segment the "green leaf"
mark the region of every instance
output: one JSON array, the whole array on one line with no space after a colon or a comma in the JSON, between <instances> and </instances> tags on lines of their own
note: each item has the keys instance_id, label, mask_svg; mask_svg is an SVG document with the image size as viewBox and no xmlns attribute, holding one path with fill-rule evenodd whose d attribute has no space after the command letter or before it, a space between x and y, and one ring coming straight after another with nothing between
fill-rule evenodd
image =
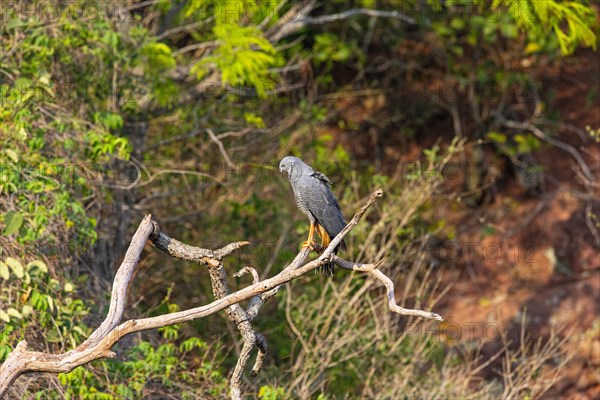
<instances>
[{"instance_id":1,"label":"green leaf","mask_svg":"<svg viewBox=\"0 0 600 400\"><path fill-rule=\"evenodd\" d=\"M3 280L8 280L10 276L10 274L7 266L4 262L0 261L0 278L5 279Z\"/></svg>"},{"instance_id":2,"label":"green leaf","mask_svg":"<svg viewBox=\"0 0 600 400\"><path fill-rule=\"evenodd\" d=\"M13 18L7 22L5 26L5 30L8 31L19 27L26 26L27 24L23 19L19 18Z\"/></svg>"},{"instance_id":3,"label":"green leaf","mask_svg":"<svg viewBox=\"0 0 600 400\"><path fill-rule=\"evenodd\" d=\"M496 143L501 144L506 143L507 139L506 135L497 132L491 131L486 134L486 137Z\"/></svg>"},{"instance_id":4,"label":"green leaf","mask_svg":"<svg viewBox=\"0 0 600 400\"><path fill-rule=\"evenodd\" d=\"M450 23L450 25L453 29L458 30L464 29L464 28L466 24L464 19L460 18L453 18Z\"/></svg>"},{"instance_id":5,"label":"green leaf","mask_svg":"<svg viewBox=\"0 0 600 400\"><path fill-rule=\"evenodd\" d=\"M36 260L29 262L26 267L27 271L31 273L36 271L37 269L45 274L49 273L48 272L48 268L46 264L43 261L39 260Z\"/></svg>"},{"instance_id":6,"label":"green leaf","mask_svg":"<svg viewBox=\"0 0 600 400\"><path fill-rule=\"evenodd\" d=\"M148 64L146 67L149 66L155 68L159 70L164 70L173 67L176 63L175 59L172 54L170 47L163 43L150 43L143 46L141 50L141 54L145 56Z\"/></svg>"},{"instance_id":7,"label":"green leaf","mask_svg":"<svg viewBox=\"0 0 600 400\"><path fill-rule=\"evenodd\" d=\"M6 213L4 217L4 222L6 226L3 232L3 236L8 236L18 231L22 225L23 221L23 215L20 213L11 210Z\"/></svg>"},{"instance_id":8,"label":"green leaf","mask_svg":"<svg viewBox=\"0 0 600 400\"><path fill-rule=\"evenodd\" d=\"M24 276L24 269L21 263L17 260L11 257L8 257L5 262L12 269L14 273L17 278L22 279Z\"/></svg>"},{"instance_id":9,"label":"green leaf","mask_svg":"<svg viewBox=\"0 0 600 400\"><path fill-rule=\"evenodd\" d=\"M82 336L84 336L85 335L83 331L80 326L76 326L72 328L72 332L73 331L81 335Z\"/></svg>"},{"instance_id":10,"label":"green leaf","mask_svg":"<svg viewBox=\"0 0 600 400\"><path fill-rule=\"evenodd\" d=\"M122 128L124 123L123 118L119 115L114 113L106 112L96 112L94 115L94 120L101 123L103 125L108 129L116 130ZM106 137L108 138L108 134Z\"/></svg>"},{"instance_id":11,"label":"green leaf","mask_svg":"<svg viewBox=\"0 0 600 400\"><path fill-rule=\"evenodd\" d=\"M22 127L17 131L16 137L17 136L18 139L23 140L27 139L28 135L28 133L26 129Z\"/></svg>"},{"instance_id":12,"label":"green leaf","mask_svg":"<svg viewBox=\"0 0 600 400\"><path fill-rule=\"evenodd\" d=\"M46 295L46 300L47 298L48 305L51 311L54 311L54 300L50 295Z\"/></svg>"},{"instance_id":13,"label":"green leaf","mask_svg":"<svg viewBox=\"0 0 600 400\"><path fill-rule=\"evenodd\" d=\"M526 54L531 54L540 51L541 47L538 43L533 42L526 45L525 50L524 50Z\"/></svg>"},{"instance_id":14,"label":"green leaf","mask_svg":"<svg viewBox=\"0 0 600 400\"><path fill-rule=\"evenodd\" d=\"M113 31L107 31L102 38L102 42L106 44L108 46L114 51L116 51L120 39L118 33Z\"/></svg>"},{"instance_id":15,"label":"green leaf","mask_svg":"<svg viewBox=\"0 0 600 400\"><path fill-rule=\"evenodd\" d=\"M56 291L60 291L62 287L61 283L58 280L54 279L50 279L48 283L48 285L52 290Z\"/></svg>"},{"instance_id":16,"label":"green leaf","mask_svg":"<svg viewBox=\"0 0 600 400\"><path fill-rule=\"evenodd\" d=\"M2 320L8 323L10 322L10 318L8 314L5 311L1 310L0 311L0 320Z\"/></svg>"},{"instance_id":17,"label":"green leaf","mask_svg":"<svg viewBox=\"0 0 600 400\"><path fill-rule=\"evenodd\" d=\"M5 152L12 161L16 163L19 161L19 157L17 153L12 149L5 149Z\"/></svg>"},{"instance_id":18,"label":"green leaf","mask_svg":"<svg viewBox=\"0 0 600 400\"><path fill-rule=\"evenodd\" d=\"M23 317L19 311L14 308L11 307L6 310L7 314L12 317L19 319L22 319Z\"/></svg>"},{"instance_id":19,"label":"green leaf","mask_svg":"<svg viewBox=\"0 0 600 400\"><path fill-rule=\"evenodd\" d=\"M61 341L61 337L59 335L56 331L57 330L51 329L53 330L48 331L45 336L46 341L53 343L57 343Z\"/></svg>"},{"instance_id":20,"label":"green leaf","mask_svg":"<svg viewBox=\"0 0 600 400\"><path fill-rule=\"evenodd\" d=\"M598 26L597 19L594 9L588 5L573 1L563 1L547 0L534 2L529 0L497 0L492 3L492 8L496 9L503 5L508 7L508 12L513 18L518 26L537 35L546 35L553 31L558 40L562 55L570 55L580 45L587 47L591 47L595 50L597 43L595 30ZM516 33L511 28L503 32L509 37Z\"/></svg>"},{"instance_id":21,"label":"green leaf","mask_svg":"<svg viewBox=\"0 0 600 400\"><path fill-rule=\"evenodd\" d=\"M266 96L267 91L274 87L274 83L270 77L269 69L276 61L275 57L276 51L270 42L265 38L260 30L254 27L241 27L236 24L225 23L215 26L213 30L219 45L210 56L204 58L192 67L191 73L196 74L199 79L206 74L207 68L216 66L221 72L221 82L234 86L248 84L254 87L259 97Z\"/></svg>"},{"instance_id":22,"label":"green leaf","mask_svg":"<svg viewBox=\"0 0 600 400\"><path fill-rule=\"evenodd\" d=\"M21 314L24 316L27 316L31 314L34 310L30 305L24 305L21 310Z\"/></svg>"}]
</instances>

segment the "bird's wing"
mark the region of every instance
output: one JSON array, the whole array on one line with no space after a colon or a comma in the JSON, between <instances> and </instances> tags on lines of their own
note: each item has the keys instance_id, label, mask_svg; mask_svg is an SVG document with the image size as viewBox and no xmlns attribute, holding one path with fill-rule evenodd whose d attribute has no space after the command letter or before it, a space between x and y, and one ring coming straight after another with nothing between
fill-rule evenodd
<instances>
[{"instance_id":1,"label":"bird's wing","mask_svg":"<svg viewBox=\"0 0 600 400\"><path fill-rule=\"evenodd\" d=\"M325 175L316 172L309 175L303 175L299 180L299 189L302 190L302 196L305 200L309 210L316 219L319 224L324 227L327 232L332 238L339 234L346 225L344 218L339 205L329 186L331 183Z\"/></svg>"},{"instance_id":2,"label":"bird's wing","mask_svg":"<svg viewBox=\"0 0 600 400\"><path fill-rule=\"evenodd\" d=\"M329 187L333 186L332 185L332 183L326 175L320 172L316 171L314 171L311 176L315 177L316 178L327 185Z\"/></svg>"}]
</instances>

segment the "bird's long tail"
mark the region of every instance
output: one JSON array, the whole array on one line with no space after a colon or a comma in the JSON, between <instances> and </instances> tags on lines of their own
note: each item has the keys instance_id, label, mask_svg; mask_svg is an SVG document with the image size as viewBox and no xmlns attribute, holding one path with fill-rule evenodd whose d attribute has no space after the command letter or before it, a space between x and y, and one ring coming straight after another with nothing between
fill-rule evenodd
<instances>
[{"instance_id":1,"label":"bird's long tail","mask_svg":"<svg viewBox=\"0 0 600 400\"><path fill-rule=\"evenodd\" d=\"M335 264L332 256L328 262L318 267L317 270L320 273L327 276L331 276L334 274ZM324 250L328 246L332 239L326 231L322 226L318 225L317 227L317 231L322 241L321 246ZM333 254L337 255L339 248L340 250L341 244L334 249Z\"/></svg>"},{"instance_id":2,"label":"bird's long tail","mask_svg":"<svg viewBox=\"0 0 600 400\"><path fill-rule=\"evenodd\" d=\"M318 268L318 271L322 274L328 276L334 276L335 264L332 257L329 261ZM333 254L337 255L339 247L339 246L334 249Z\"/></svg>"}]
</instances>

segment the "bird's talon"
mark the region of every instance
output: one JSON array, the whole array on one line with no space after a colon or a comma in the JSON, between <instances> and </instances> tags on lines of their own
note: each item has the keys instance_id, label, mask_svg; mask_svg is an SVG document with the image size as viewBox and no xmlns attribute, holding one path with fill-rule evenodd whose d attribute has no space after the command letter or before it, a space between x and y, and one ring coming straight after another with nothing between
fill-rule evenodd
<instances>
[{"instance_id":1,"label":"bird's talon","mask_svg":"<svg viewBox=\"0 0 600 400\"><path fill-rule=\"evenodd\" d=\"M318 253L318 249L321 247L316 242L312 241L313 242L306 241L302 244L301 248L308 248L312 251L317 251Z\"/></svg>"}]
</instances>

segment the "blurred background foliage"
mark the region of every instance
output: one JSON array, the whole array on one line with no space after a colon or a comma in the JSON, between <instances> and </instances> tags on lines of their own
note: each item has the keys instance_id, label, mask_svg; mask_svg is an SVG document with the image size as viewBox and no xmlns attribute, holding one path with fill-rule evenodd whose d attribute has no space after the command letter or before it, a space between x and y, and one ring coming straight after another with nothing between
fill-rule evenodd
<instances>
[{"instance_id":1,"label":"blurred background foliage","mask_svg":"<svg viewBox=\"0 0 600 400\"><path fill-rule=\"evenodd\" d=\"M0 8L0 362L23 337L37 350L59 352L72 348L97 326L107 308L110 283L134 229L145 214L151 213L171 237L211 249L232 241L249 240L254 246L226 262L231 273L245 265L255 265L262 277L272 276L293 258L309 226L295 207L286 181L277 170L278 161L288 153L299 156L329 176L348 219L375 187L384 187L385 197L350 235L347 258L365 262L386 258L386 271L398 284L397 298L405 305L428 308L442 307L449 288L443 272L473 267L431 250L449 243L456 246L462 223L452 215L479 215L512 184L527 198L543 199L549 185L559 185L547 174L549 159L538 160L539 151L571 141L564 131L576 132L583 146L597 139L598 124L585 129L562 122L540 70L571 62L597 60L598 8L585 1L310 1L306 2L226 0L59 2L35 1L3 2ZM443 326L389 315L377 284L361 276L339 272L335 278L303 276L265 306L255 325L268 339L272 355L265 372L254 381L247 379L247 393L262 399L307 398L537 398L553 388L570 356L564 341L550 332L539 336L545 344L528 348L525 339L511 347L507 337L493 355L484 353L482 340L456 343L443 334ZM181 326L136 335L117 345L118 360L99 361L57 377L23 377L11 395L27 398L111 399L132 398L226 398L228 377L240 348L234 327L220 315ZM212 301L207 271L147 249L143 256L130 296L128 316L155 315ZM572 193L587 211L580 226L595 252L598 248L598 168L585 172L586 159L577 160L582 172L570 175ZM588 85L582 107L597 113L598 86ZM458 166L460 179L449 180L448 166ZM555 129L543 134L530 127L540 123ZM488 225L476 235L491 236L497 229ZM233 289L248 283L232 278ZM599 335L597 315L591 337ZM496 359L493 374L485 370Z\"/></svg>"}]
</instances>

